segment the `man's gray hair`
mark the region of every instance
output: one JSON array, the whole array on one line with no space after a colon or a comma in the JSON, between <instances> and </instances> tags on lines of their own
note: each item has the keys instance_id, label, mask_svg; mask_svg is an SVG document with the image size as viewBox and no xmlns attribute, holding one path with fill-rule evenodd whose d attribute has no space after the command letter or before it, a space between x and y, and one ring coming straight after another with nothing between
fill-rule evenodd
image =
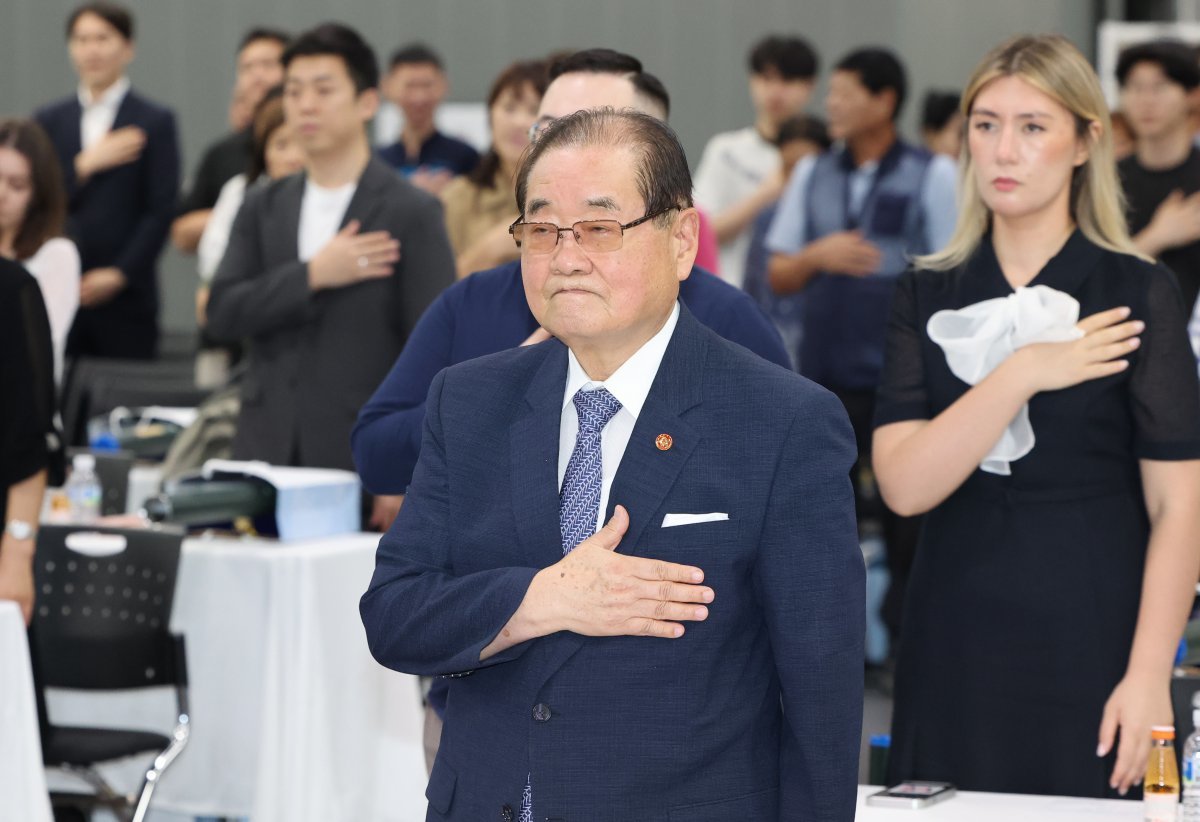
<instances>
[{"instance_id":1,"label":"man's gray hair","mask_svg":"<svg viewBox=\"0 0 1200 822\"><path fill-rule=\"evenodd\" d=\"M523 158L516 176L516 203L521 215L525 215L529 173L542 156L557 149L602 146L631 149L637 157L635 172L638 190L645 204L645 213L650 214L673 208L692 207L692 180L685 153L675 133L667 124L652 116L628 109L618 111L607 107L581 111L556 119L545 128ZM672 215L665 214L655 220L658 226L669 224Z\"/></svg>"}]
</instances>

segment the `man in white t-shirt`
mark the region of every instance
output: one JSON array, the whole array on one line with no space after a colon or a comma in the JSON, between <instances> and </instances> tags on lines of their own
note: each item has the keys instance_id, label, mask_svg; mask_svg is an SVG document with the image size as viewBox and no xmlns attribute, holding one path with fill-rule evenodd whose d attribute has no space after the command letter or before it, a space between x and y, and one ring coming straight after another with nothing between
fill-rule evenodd
<instances>
[{"instance_id":1,"label":"man in white t-shirt","mask_svg":"<svg viewBox=\"0 0 1200 822\"><path fill-rule=\"evenodd\" d=\"M720 275L736 286L742 286L753 221L762 209L776 201L782 192L784 181L780 154L776 141L779 126L788 119L802 112L812 92L818 70L818 56L805 40L795 36L770 36L756 44L749 54L749 89L755 112L755 123L751 126L715 135L707 144L695 177L695 202L709 214L720 245Z\"/></svg>"},{"instance_id":2,"label":"man in white t-shirt","mask_svg":"<svg viewBox=\"0 0 1200 822\"><path fill-rule=\"evenodd\" d=\"M217 341L249 340L248 369L242 385L242 405L234 448L234 458L264 460L274 464L353 469L349 441L357 412L390 368L423 311L454 278L455 267L438 201L402 179L372 154L365 129L378 107L378 70L374 53L357 32L337 24L325 24L297 38L285 51L284 114L287 123L302 144L307 161L304 173L271 182L250 192L235 221L225 255L213 281L208 309L208 330ZM397 501L376 496L369 522L386 529L398 508Z\"/></svg>"}]
</instances>

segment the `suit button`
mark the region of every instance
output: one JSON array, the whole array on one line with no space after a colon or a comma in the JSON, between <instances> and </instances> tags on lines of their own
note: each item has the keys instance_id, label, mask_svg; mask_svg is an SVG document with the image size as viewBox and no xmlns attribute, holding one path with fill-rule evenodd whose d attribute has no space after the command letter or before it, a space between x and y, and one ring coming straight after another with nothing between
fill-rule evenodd
<instances>
[{"instance_id":1,"label":"suit button","mask_svg":"<svg viewBox=\"0 0 1200 822\"><path fill-rule=\"evenodd\" d=\"M501 807L501 816L502 822L513 822L514 818L514 812L511 806L506 804Z\"/></svg>"},{"instance_id":2,"label":"suit button","mask_svg":"<svg viewBox=\"0 0 1200 822\"><path fill-rule=\"evenodd\" d=\"M539 722L546 722L551 718L552 714L550 707L542 703L538 703L533 710L533 718Z\"/></svg>"}]
</instances>

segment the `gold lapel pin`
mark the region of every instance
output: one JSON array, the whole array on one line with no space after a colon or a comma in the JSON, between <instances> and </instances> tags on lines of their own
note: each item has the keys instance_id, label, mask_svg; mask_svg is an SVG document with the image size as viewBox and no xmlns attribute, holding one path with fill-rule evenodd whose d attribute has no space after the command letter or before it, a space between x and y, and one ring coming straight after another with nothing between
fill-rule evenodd
<instances>
[{"instance_id":1,"label":"gold lapel pin","mask_svg":"<svg viewBox=\"0 0 1200 822\"><path fill-rule=\"evenodd\" d=\"M657 436L655 443L657 448L662 451L667 451L673 446L673 438L668 434L664 433Z\"/></svg>"}]
</instances>

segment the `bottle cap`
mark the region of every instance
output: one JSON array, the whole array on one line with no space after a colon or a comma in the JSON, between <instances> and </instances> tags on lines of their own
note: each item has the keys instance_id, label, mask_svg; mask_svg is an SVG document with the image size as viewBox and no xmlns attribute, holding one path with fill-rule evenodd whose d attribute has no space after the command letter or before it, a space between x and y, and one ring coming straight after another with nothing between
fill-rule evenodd
<instances>
[{"instance_id":1,"label":"bottle cap","mask_svg":"<svg viewBox=\"0 0 1200 822\"><path fill-rule=\"evenodd\" d=\"M72 465L74 470L92 471L95 467L95 458L93 454L87 453L80 453L73 456Z\"/></svg>"},{"instance_id":2,"label":"bottle cap","mask_svg":"<svg viewBox=\"0 0 1200 822\"><path fill-rule=\"evenodd\" d=\"M890 734L878 734L870 736L869 743L870 747L875 748L890 748L891 742Z\"/></svg>"},{"instance_id":3,"label":"bottle cap","mask_svg":"<svg viewBox=\"0 0 1200 822\"><path fill-rule=\"evenodd\" d=\"M1175 736L1175 730L1173 726L1152 726L1151 731L1151 737L1155 740L1174 740Z\"/></svg>"}]
</instances>

